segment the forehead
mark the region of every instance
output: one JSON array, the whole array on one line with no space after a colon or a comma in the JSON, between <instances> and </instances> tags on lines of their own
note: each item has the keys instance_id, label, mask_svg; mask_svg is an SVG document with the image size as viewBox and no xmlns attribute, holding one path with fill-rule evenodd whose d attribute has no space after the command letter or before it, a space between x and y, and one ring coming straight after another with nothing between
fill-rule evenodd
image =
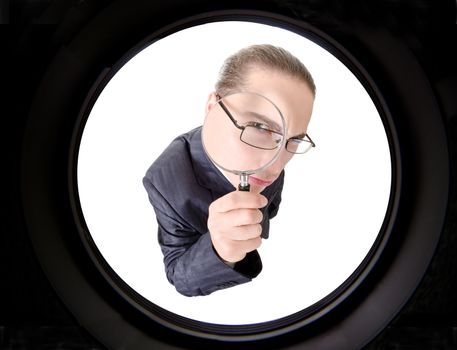
<instances>
[{"instance_id":1,"label":"forehead","mask_svg":"<svg viewBox=\"0 0 457 350\"><path fill-rule=\"evenodd\" d=\"M282 113L288 127L288 132L294 135L305 132L309 123L313 107L314 97L307 83L301 79L279 71L262 67L252 67L247 71L245 80L244 89L247 91L258 93L265 96L275 103Z\"/></svg>"}]
</instances>

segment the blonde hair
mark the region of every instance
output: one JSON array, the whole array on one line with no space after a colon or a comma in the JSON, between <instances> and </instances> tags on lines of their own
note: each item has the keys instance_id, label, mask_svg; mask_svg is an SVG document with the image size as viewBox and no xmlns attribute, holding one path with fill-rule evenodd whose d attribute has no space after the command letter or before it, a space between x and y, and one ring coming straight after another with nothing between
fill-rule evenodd
<instances>
[{"instance_id":1,"label":"blonde hair","mask_svg":"<svg viewBox=\"0 0 457 350\"><path fill-rule=\"evenodd\" d=\"M224 96L243 87L248 69L252 67L257 66L269 69L273 69L304 81L308 85L314 97L316 93L316 87L311 74L302 62L288 51L280 47L267 44L261 45L253 45L242 49L227 58L224 62L219 73L219 77L215 85L216 91L219 95Z\"/></svg>"}]
</instances>

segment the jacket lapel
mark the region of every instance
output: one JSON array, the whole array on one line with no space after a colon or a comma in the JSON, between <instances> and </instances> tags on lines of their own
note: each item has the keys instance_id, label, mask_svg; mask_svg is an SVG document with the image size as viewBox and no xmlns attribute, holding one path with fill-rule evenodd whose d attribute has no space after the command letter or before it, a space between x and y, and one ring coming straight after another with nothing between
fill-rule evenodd
<instances>
[{"instance_id":1,"label":"jacket lapel","mask_svg":"<svg viewBox=\"0 0 457 350\"><path fill-rule=\"evenodd\" d=\"M191 133L191 136L188 141L189 143L193 167L196 178L199 185L209 190L212 194L213 200L214 200L226 194L235 190L233 186L212 162L207 155L203 147L201 136L201 127L199 127Z\"/></svg>"}]
</instances>

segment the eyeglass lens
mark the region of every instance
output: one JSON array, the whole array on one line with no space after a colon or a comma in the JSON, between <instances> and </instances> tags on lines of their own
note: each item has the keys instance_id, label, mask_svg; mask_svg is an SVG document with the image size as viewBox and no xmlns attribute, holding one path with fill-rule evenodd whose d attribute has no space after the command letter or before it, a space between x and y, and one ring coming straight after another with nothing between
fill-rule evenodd
<instances>
[{"instance_id":1,"label":"eyeglass lens","mask_svg":"<svg viewBox=\"0 0 457 350\"><path fill-rule=\"evenodd\" d=\"M267 128L267 126L262 124L256 123L251 125L247 125L242 132L241 136L241 140L246 143L255 147L263 149L270 150L276 149L282 140L282 135Z\"/></svg>"},{"instance_id":2,"label":"eyeglass lens","mask_svg":"<svg viewBox=\"0 0 457 350\"><path fill-rule=\"evenodd\" d=\"M313 144L307 140L303 139L296 139L292 138L288 140L287 139L286 147L287 151L291 152L292 153L301 154L305 153L310 150L313 146Z\"/></svg>"}]
</instances>

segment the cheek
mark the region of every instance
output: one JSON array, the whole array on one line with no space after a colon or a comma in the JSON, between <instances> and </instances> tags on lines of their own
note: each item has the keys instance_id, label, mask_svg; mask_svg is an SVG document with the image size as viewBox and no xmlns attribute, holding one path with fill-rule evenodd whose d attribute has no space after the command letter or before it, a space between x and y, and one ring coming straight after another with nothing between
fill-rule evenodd
<instances>
[{"instance_id":1,"label":"cheek","mask_svg":"<svg viewBox=\"0 0 457 350\"><path fill-rule=\"evenodd\" d=\"M257 149L253 147L240 142L242 145L238 144L236 148L238 149L236 156L239 162L242 167L243 168L238 170L251 170L256 169L262 166L263 161L261 157L259 157L259 153Z\"/></svg>"},{"instance_id":2,"label":"cheek","mask_svg":"<svg viewBox=\"0 0 457 350\"><path fill-rule=\"evenodd\" d=\"M278 157L277 152L277 150L265 150L255 149L255 148L249 152L250 165L252 169L260 169L264 167L268 164L272 165L270 164L280 163L282 155L279 155L279 158L275 158ZM276 159L274 163L270 163L274 160L272 159Z\"/></svg>"},{"instance_id":3,"label":"cheek","mask_svg":"<svg viewBox=\"0 0 457 350\"><path fill-rule=\"evenodd\" d=\"M285 164L287 164L295 155L292 153L285 151Z\"/></svg>"},{"instance_id":4,"label":"cheek","mask_svg":"<svg viewBox=\"0 0 457 350\"><path fill-rule=\"evenodd\" d=\"M217 149L217 158L219 165L227 169L234 171L239 171L250 170L257 167L256 160L255 148L249 146L244 143L239 139L239 135L231 135L229 138L228 136L223 140L218 142Z\"/></svg>"},{"instance_id":5,"label":"cheek","mask_svg":"<svg viewBox=\"0 0 457 350\"><path fill-rule=\"evenodd\" d=\"M283 150L280 156L276 162L275 161L277 169L278 167L278 172L286 167L287 163L294 157L294 154L291 153L286 151L287 150Z\"/></svg>"}]
</instances>

